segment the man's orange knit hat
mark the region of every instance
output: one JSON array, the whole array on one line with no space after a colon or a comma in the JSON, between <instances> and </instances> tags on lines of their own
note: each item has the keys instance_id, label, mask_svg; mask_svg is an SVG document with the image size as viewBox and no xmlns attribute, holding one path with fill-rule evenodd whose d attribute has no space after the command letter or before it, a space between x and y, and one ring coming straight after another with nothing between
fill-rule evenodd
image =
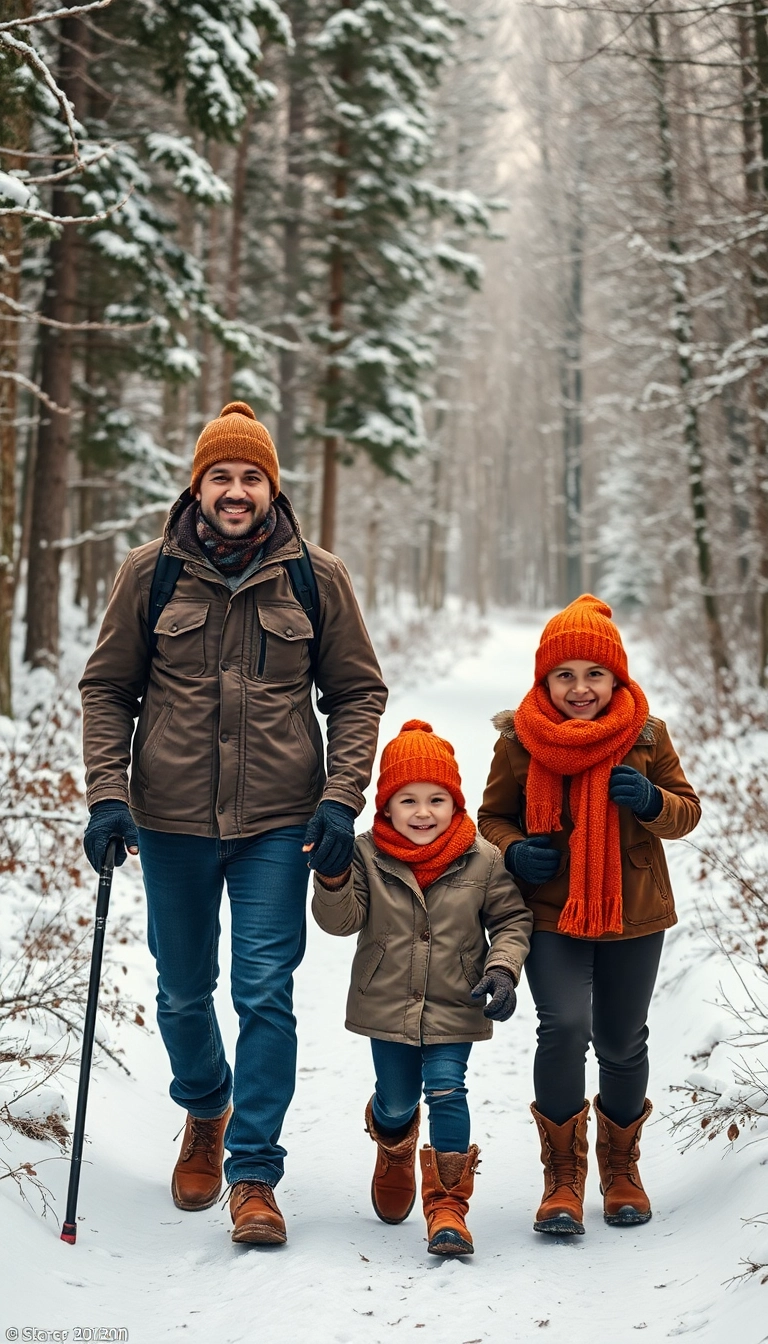
<instances>
[{"instance_id":1,"label":"man's orange knit hat","mask_svg":"<svg viewBox=\"0 0 768 1344\"><path fill-rule=\"evenodd\" d=\"M256 466L265 473L271 483L274 497L280 492L279 466L275 445L266 427L258 421L252 408L246 402L232 402L225 406L218 417L204 426L195 448L190 485L191 494L195 494L199 488L201 478L207 469L218 462L228 460L245 460Z\"/></svg>"},{"instance_id":2,"label":"man's orange knit hat","mask_svg":"<svg viewBox=\"0 0 768 1344\"><path fill-rule=\"evenodd\" d=\"M591 594L583 594L549 621L543 630L536 656L535 669L535 681L540 682L557 666L572 659L589 661L607 668L623 683L629 682L627 657L618 628L612 620L612 608Z\"/></svg>"},{"instance_id":3,"label":"man's orange knit hat","mask_svg":"<svg viewBox=\"0 0 768 1344\"><path fill-rule=\"evenodd\" d=\"M423 782L439 784L449 791L459 809L465 809L465 801L461 786L461 780L453 748L449 742L437 736L428 722L411 720L404 723L397 737L388 743L382 751L376 797L376 809L381 811L392 796L401 789L412 784Z\"/></svg>"}]
</instances>

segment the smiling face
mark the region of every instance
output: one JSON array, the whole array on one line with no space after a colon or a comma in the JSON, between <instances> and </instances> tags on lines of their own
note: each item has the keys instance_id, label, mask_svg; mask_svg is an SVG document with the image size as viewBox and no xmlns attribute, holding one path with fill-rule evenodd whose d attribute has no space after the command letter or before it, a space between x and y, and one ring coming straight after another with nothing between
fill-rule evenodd
<instances>
[{"instance_id":1,"label":"smiling face","mask_svg":"<svg viewBox=\"0 0 768 1344\"><path fill-rule=\"evenodd\" d=\"M603 666L583 660L572 660L558 666L547 675L545 680L553 705L568 718L591 720L606 709L619 682L613 674Z\"/></svg>"},{"instance_id":2,"label":"smiling face","mask_svg":"<svg viewBox=\"0 0 768 1344\"><path fill-rule=\"evenodd\" d=\"M272 501L272 488L269 479L259 468L244 460L217 462L203 474L196 497L200 503L201 511L207 522L223 536L231 539L245 537L259 526L266 516Z\"/></svg>"},{"instance_id":3,"label":"smiling face","mask_svg":"<svg viewBox=\"0 0 768 1344\"><path fill-rule=\"evenodd\" d=\"M425 845L432 842L446 831L457 807L450 792L441 786L428 782L414 783L401 789L392 796L384 810L396 831L418 845Z\"/></svg>"}]
</instances>

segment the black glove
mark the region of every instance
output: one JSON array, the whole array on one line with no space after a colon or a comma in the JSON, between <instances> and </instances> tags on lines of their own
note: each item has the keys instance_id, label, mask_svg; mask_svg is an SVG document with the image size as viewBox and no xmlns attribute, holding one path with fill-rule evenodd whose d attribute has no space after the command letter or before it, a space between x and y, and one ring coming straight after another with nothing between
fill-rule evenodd
<instances>
[{"instance_id":1,"label":"black glove","mask_svg":"<svg viewBox=\"0 0 768 1344\"><path fill-rule=\"evenodd\" d=\"M126 861L126 847L138 850L139 835L127 805L121 801L111 800L103 800L93 805L83 841L84 850L91 865L98 873L103 865L109 839L115 836L120 837L120 841L116 848L115 862L118 867Z\"/></svg>"},{"instance_id":2,"label":"black glove","mask_svg":"<svg viewBox=\"0 0 768 1344\"><path fill-rule=\"evenodd\" d=\"M484 1009L484 1016L495 1021L504 1022L512 1016L516 1008L516 994L513 979L510 973L497 967L491 969L471 991L471 997L477 999L484 998L487 993L492 995L491 1000Z\"/></svg>"},{"instance_id":3,"label":"black glove","mask_svg":"<svg viewBox=\"0 0 768 1344\"><path fill-rule=\"evenodd\" d=\"M514 842L507 847L504 858L505 866L513 877L522 879L532 885L540 885L553 878L559 866L561 858L560 851L553 847L550 835L537 835L520 842Z\"/></svg>"},{"instance_id":4,"label":"black glove","mask_svg":"<svg viewBox=\"0 0 768 1344\"><path fill-rule=\"evenodd\" d=\"M663 798L660 790L642 774L633 768L625 765L620 765L612 768L609 783L609 797L616 804L629 807L639 820L650 821L659 816L663 805Z\"/></svg>"},{"instance_id":5,"label":"black glove","mask_svg":"<svg viewBox=\"0 0 768 1344\"><path fill-rule=\"evenodd\" d=\"M354 849L354 823L356 814L351 807L332 800L324 800L319 805L314 815L309 821L304 838L304 849L311 847L307 865L325 877L338 877L351 866Z\"/></svg>"}]
</instances>

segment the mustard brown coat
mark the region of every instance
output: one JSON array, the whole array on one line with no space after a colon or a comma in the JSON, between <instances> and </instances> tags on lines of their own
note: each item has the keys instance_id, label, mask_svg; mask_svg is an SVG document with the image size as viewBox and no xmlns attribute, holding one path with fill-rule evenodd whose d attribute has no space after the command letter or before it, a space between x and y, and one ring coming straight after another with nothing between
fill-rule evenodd
<instances>
[{"instance_id":1,"label":"mustard brown coat","mask_svg":"<svg viewBox=\"0 0 768 1344\"><path fill-rule=\"evenodd\" d=\"M318 709L328 717L327 784L321 730L312 708L311 622L294 595L283 562L300 555L301 539L297 521L284 494L276 498L277 524L258 568L233 591L180 524L192 498L186 491L171 512L164 537L130 551L117 576L96 647L89 659L81 683L88 806L106 798L129 801L136 823L148 829L230 839L307 822L322 795L361 811L375 753L379 721L388 696L346 569L337 557L309 543L321 607L316 670ZM157 623L158 650L148 666L148 609L151 582L160 549L184 560L184 569Z\"/></svg>"},{"instance_id":2,"label":"mustard brown coat","mask_svg":"<svg viewBox=\"0 0 768 1344\"><path fill-rule=\"evenodd\" d=\"M622 762L646 776L661 791L663 802L658 818L642 822L626 806L619 807L624 932L603 935L603 939L630 938L663 930L678 922L662 840L680 839L694 829L702 815L699 799L684 774L664 722L650 715L638 738ZM500 730L478 820L480 832L504 853L509 845L526 838L525 811L527 773L531 757L514 732L514 713L506 710L494 718L494 725ZM534 931L557 931L559 917L568 895L569 839L574 827L569 808L569 780L564 779L562 829L551 834L552 845L562 853L556 877L536 887L520 879L519 886L534 918Z\"/></svg>"},{"instance_id":3,"label":"mustard brown coat","mask_svg":"<svg viewBox=\"0 0 768 1344\"><path fill-rule=\"evenodd\" d=\"M346 1026L352 1033L413 1045L479 1041L492 1037L492 1022L483 1015L484 1002L471 999L470 991L492 966L508 970L517 985L529 945L532 918L496 847L478 835L465 853L455 860L441 877L422 892L409 865L377 849L370 831L357 839L353 867L346 883L337 891L328 890L315 875L312 909L317 923L328 933L344 936L359 932L347 1004Z\"/></svg>"}]
</instances>

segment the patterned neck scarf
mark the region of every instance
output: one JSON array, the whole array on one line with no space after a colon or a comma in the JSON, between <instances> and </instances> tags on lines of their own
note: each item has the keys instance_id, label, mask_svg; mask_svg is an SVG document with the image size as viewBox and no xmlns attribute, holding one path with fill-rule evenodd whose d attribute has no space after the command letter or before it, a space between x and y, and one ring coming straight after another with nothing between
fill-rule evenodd
<instances>
[{"instance_id":1,"label":"patterned neck scarf","mask_svg":"<svg viewBox=\"0 0 768 1344\"><path fill-rule=\"evenodd\" d=\"M204 554L225 576L242 573L250 564L275 530L277 519L275 508L271 506L263 521L255 530L240 538L227 538L210 525L203 515L198 504L195 519L195 528L198 541Z\"/></svg>"}]
</instances>

